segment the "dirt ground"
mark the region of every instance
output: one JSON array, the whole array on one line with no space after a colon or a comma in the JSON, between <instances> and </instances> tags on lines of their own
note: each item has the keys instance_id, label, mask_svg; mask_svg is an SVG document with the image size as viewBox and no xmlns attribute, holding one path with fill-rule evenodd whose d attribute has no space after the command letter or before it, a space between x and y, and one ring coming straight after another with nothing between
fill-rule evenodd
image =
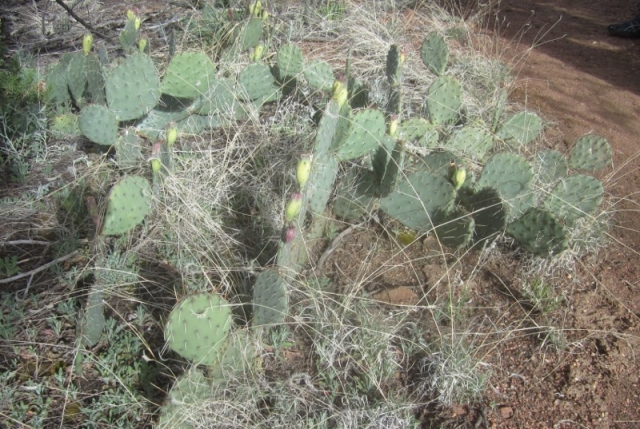
<instances>
[{"instance_id":1,"label":"dirt ground","mask_svg":"<svg viewBox=\"0 0 640 429\"><path fill-rule=\"evenodd\" d=\"M512 96L555 123L553 138L556 149L565 150L582 134L594 132L605 136L614 147L614 168L605 180L615 206L615 227L612 232L614 244L599 256L596 264L583 280L583 288L572 295L574 310L569 325L575 340L582 339L572 353L560 357L537 353L516 341L501 353L502 380L489 391L486 405L493 403L492 411L487 415L492 427L511 428L640 428L640 380L638 375L640 342L640 253L640 218L637 211L637 196L640 189L640 172L638 159L640 136L640 41L614 38L607 35L607 24L631 19L637 12L629 0L588 1L580 0L503 0L496 20L503 38L511 44L504 57L517 61L518 85ZM523 57L520 53L534 47Z\"/></svg>"}]
</instances>

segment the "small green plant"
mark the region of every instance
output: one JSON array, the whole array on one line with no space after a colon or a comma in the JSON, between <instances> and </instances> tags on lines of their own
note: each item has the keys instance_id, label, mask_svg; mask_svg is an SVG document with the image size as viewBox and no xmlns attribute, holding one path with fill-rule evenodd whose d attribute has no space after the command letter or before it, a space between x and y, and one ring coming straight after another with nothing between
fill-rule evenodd
<instances>
[{"instance_id":1,"label":"small green plant","mask_svg":"<svg viewBox=\"0 0 640 429\"><path fill-rule=\"evenodd\" d=\"M18 259L16 255L8 256L0 258L0 277L7 278L19 273L21 271L18 264Z\"/></svg>"}]
</instances>

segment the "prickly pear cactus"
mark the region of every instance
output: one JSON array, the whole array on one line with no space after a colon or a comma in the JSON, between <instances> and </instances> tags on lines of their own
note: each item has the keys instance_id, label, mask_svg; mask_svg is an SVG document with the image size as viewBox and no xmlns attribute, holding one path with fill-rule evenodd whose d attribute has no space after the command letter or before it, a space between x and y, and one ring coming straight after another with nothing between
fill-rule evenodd
<instances>
[{"instance_id":1,"label":"prickly pear cactus","mask_svg":"<svg viewBox=\"0 0 640 429\"><path fill-rule=\"evenodd\" d=\"M545 184L551 184L566 176L568 172L567 160L563 154L554 150L546 150L536 153L532 164L539 180Z\"/></svg>"},{"instance_id":2,"label":"prickly pear cactus","mask_svg":"<svg viewBox=\"0 0 640 429\"><path fill-rule=\"evenodd\" d=\"M513 237L518 243L528 251L536 256L547 257L557 255L566 249L568 245L565 229L550 212L537 208L530 208L525 214L514 221L507 228L507 233Z\"/></svg>"},{"instance_id":3,"label":"prickly pear cactus","mask_svg":"<svg viewBox=\"0 0 640 429\"><path fill-rule=\"evenodd\" d=\"M240 72L238 79L240 87L240 96L249 100L267 99L274 96L277 92L277 89L275 85L275 80L268 66L262 63L255 63L249 65Z\"/></svg>"},{"instance_id":4,"label":"prickly pear cactus","mask_svg":"<svg viewBox=\"0 0 640 429\"><path fill-rule=\"evenodd\" d=\"M434 217L434 222L438 226L433 230L439 242L448 247L456 249L468 245L473 237L475 224L474 218L469 215L463 208L457 208L449 212L441 211L436 213Z\"/></svg>"},{"instance_id":5,"label":"prickly pear cactus","mask_svg":"<svg viewBox=\"0 0 640 429\"><path fill-rule=\"evenodd\" d=\"M116 156L118 167L123 169L136 167L142 158L141 143L135 132L135 130L130 128L125 130L122 136L120 136L116 145Z\"/></svg>"},{"instance_id":6,"label":"prickly pear cactus","mask_svg":"<svg viewBox=\"0 0 640 429\"><path fill-rule=\"evenodd\" d=\"M79 128L83 135L93 142L102 145L110 146L116 143L118 136L118 123L115 113L103 105L95 104L86 106L81 112L78 121Z\"/></svg>"},{"instance_id":7,"label":"prickly pear cactus","mask_svg":"<svg viewBox=\"0 0 640 429\"><path fill-rule=\"evenodd\" d=\"M232 325L231 306L216 293L205 293L186 297L175 306L170 315L165 328L165 339L169 347L174 351L197 364L212 365L219 359L218 350L223 346Z\"/></svg>"},{"instance_id":8,"label":"prickly pear cactus","mask_svg":"<svg viewBox=\"0 0 640 429\"><path fill-rule=\"evenodd\" d=\"M160 416L158 424L158 428L167 429L192 429L196 426L196 422L190 420L190 416L193 416L192 408L200 406L206 400L212 396L213 388L212 384L207 380L201 371L194 367L176 379L168 395L167 401L160 409Z\"/></svg>"},{"instance_id":9,"label":"prickly pear cactus","mask_svg":"<svg viewBox=\"0 0 640 429\"><path fill-rule=\"evenodd\" d=\"M323 91L331 91L335 79L334 72L330 65L326 62L321 60L314 60L305 66L303 73L308 84L315 89Z\"/></svg>"},{"instance_id":10,"label":"prickly pear cactus","mask_svg":"<svg viewBox=\"0 0 640 429\"><path fill-rule=\"evenodd\" d=\"M576 141L572 150L569 160L569 166L575 169L593 171L599 170L611 164L612 160L612 153L610 145L605 138L597 135L590 134L581 137Z\"/></svg>"},{"instance_id":11,"label":"prickly pear cactus","mask_svg":"<svg viewBox=\"0 0 640 429\"><path fill-rule=\"evenodd\" d=\"M303 58L301 50L294 44L288 44L283 46L278 50L277 57L277 64L279 77L281 81L297 78L303 71Z\"/></svg>"},{"instance_id":12,"label":"prickly pear cactus","mask_svg":"<svg viewBox=\"0 0 640 429\"><path fill-rule=\"evenodd\" d=\"M373 172L363 168L351 170L337 187L335 199L333 203L333 211L338 217L348 221L353 221L365 214L371 209L376 198L376 178Z\"/></svg>"},{"instance_id":13,"label":"prickly pear cactus","mask_svg":"<svg viewBox=\"0 0 640 429\"><path fill-rule=\"evenodd\" d=\"M493 136L488 132L480 128L468 126L470 127L464 127L454 133L452 138L443 146L449 150L466 154L477 160L482 161L485 157L493 148Z\"/></svg>"},{"instance_id":14,"label":"prickly pear cactus","mask_svg":"<svg viewBox=\"0 0 640 429\"><path fill-rule=\"evenodd\" d=\"M193 52L185 52L174 56L168 66L162 81L160 89L162 93L179 98L194 98L207 92L210 84L214 79L216 72L215 66L209 57L203 53Z\"/></svg>"},{"instance_id":15,"label":"prickly pear cactus","mask_svg":"<svg viewBox=\"0 0 640 429\"><path fill-rule=\"evenodd\" d=\"M158 103L160 96L160 84L157 70L149 57L143 54L135 54L126 58L124 62L113 69L106 81L106 96L108 106L115 114L118 121L125 121L139 118L151 111Z\"/></svg>"},{"instance_id":16,"label":"prickly pear cactus","mask_svg":"<svg viewBox=\"0 0 640 429\"><path fill-rule=\"evenodd\" d=\"M335 155L342 161L360 158L374 151L379 145L384 135L386 126L385 127L384 115L378 109L365 109L355 114L351 123L350 131L344 140L340 141L334 142L336 147Z\"/></svg>"},{"instance_id":17,"label":"prickly pear cactus","mask_svg":"<svg viewBox=\"0 0 640 429\"><path fill-rule=\"evenodd\" d=\"M442 76L434 81L429 88L426 106L430 121L435 125L445 125L454 122L458 117L462 103L461 98L461 86L458 80L449 76Z\"/></svg>"},{"instance_id":18,"label":"prickly pear cactus","mask_svg":"<svg viewBox=\"0 0 640 429\"><path fill-rule=\"evenodd\" d=\"M576 220L580 218L594 213L601 204L603 200L604 190L601 182L592 176L584 175L577 175L563 178L556 186L544 202L545 207L555 214L558 219L564 220L566 224L571 224Z\"/></svg>"},{"instance_id":19,"label":"prickly pear cactus","mask_svg":"<svg viewBox=\"0 0 640 429\"><path fill-rule=\"evenodd\" d=\"M496 189L489 188L485 188L476 192L465 190L461 196L461 204L467 209L474 220L474 235L473 239L475 243L481 243L485 240L495 238L503 232L507 223L508 213L508 209Z\"/></svg>"},{"instance_id":20,"label":"prickly pear cactus","mask_svg":"<svg viewBox=\"0 0 640 429\"><path fill-rule=\"evenodd\" d=\"M108 203L101 231L101 235L116 235L124 233L141 223L148 212L151 202L151 188L149 183L145 178L138 176L128 176L118 182L112 189L108 198Z\"/></svg>"},{"instance_id":21,"label":"prickly pear cactus","mask_svg":"<svg viewBox=\"0 0 640 429\"><path fill-rule=\"evenodd\" d=\"M282 323L288 313L288 301L287 284L276 271L270 270L263 272L257 277L253 293L253 322L254 326L267 325L272 326Z\"/></svg>"},{"instance_id":22,"label":"prickly pear cactus","mask_svg":"<svg viewBox=\"0 0 640 429\"><path fill-rule=\"evenodd\" d=\"M529 112L519 112L507 119L498 130L496 135L506 143L516 146L526 145L538 137L542 130L542 121L535 113Z\"/></svg>"},{"instance_id":23,"label":"prickly pear cactus","mask_svg":"<svg viewBox=\"0 0 640 429\"><path fill-rule=\"evenodd\" d=\"M439 33L431 32L423 41L420 53L422 61L432 72L438 76L441 76L445 71L449 58L449 52L448 47L443 37Z\"/></svg>"},{"instance_id":24,"label":"prickly pear cactus","mask_svg":"<svg viewBox=\"0 0 640 429\"><path fill-rule=\"evenodd\" d=\"M257 349L248 329L239 329L229 334L225 343L218 353L218 358L214 365L209 367L212 379L217 383L224 383L230 373L237 377L242 376L249 375L257 369L255 361L257 354Z\"/></svg>"},{"instance_id":25,"label":"prickly pear cactus","mask_svg":"<svg viewBox=\"0 0 640 429\"><path fill-rule=\"evenodd\" d=\"M435 132L437 135L437 131L433 125L423 118L410 118L400 122L398 133L400 138L404 139L408 142L421 140L426 134Z\"/></svg>"},{"instance_id":26,"label":"prickly pear cactus","mask_svg":"<svg viewBox=\"0 0 640 429\"><path fill-rule=\"evenodd\" d=\"M409 228L419 230L429 230L432 226L432 219L437 210L448 210L452 205L455 198L455 190L449 181L442 176L420 169L399 183L396 190L388 196L380 200L380 207L386 214L402 223Z\"/></svg>"}]
</instances>

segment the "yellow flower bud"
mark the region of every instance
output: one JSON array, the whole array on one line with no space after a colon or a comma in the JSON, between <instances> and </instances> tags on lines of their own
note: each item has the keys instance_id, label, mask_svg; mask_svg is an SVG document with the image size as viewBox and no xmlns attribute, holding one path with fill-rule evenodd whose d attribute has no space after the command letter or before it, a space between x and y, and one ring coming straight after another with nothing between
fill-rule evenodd
<instances>
[{"instance_id":1,"label":"yellow flower bud","mask_svg":"<svg viewBox=\"0 0 640 429\"><path fill-rule=\"evenodd\" d=\"M146 38L141 38L138 43L139 51L140 53L144 53L145 50L148 42L148 39Z\"/></svg>"},{"instance_id":2,"label":"yellow flower bud","mask_svg":"<svg viewBox=\"0 0 640 429\"><path fill-rule=\"evenodd\" d=\"M287 205L285 211L285 218L286 222L290 222L294 220L300 212L302 207L302 195L299 193L293 193L290 200Z\"/></svg>"},{"instance_id":3,"label":"yellow flower bud","mask_svg":"<svg viewBox=\"0 0 640 429\"><path fill-rule=\"evenodd\" d=\"M464 183L466 179L466 172L465 168L461 167L457 168L453 177L453 181L454 187L456 191L460 189Z\"/></svg>"},{"instance_id":4,"label":"yellow flower bud","mask_svg":"<svg viewBox=\"0 0 640 429\"><path fill-rule=\"evenodd\" d=\"M307 182L309 178L311 170L311 156L306 155L302 157L298 163L297 166L296 176L300 189L303 189Z\"/></svg>"},{"instance_id":5,"label":"yellow flower bud","mask_svg":"<svg viewBox=\"0 0 640 429\"><path fill-rule=\"evenodd\" d=\"M140 17L136 16L134 22L134 26L136 30L140 30L139 29L141 25L141 21Z\"/></svg>"},{"instance_id":6,"label":"yellow flower bud","mask_svg":"<svg viewBox=\"0 0 640 429\"><path fill-rule=\"evenodd\" d=\"M161 164L160 160L156 158L155 158L150 159L150 161L153 174L154 173L159 173L161 169Z\"/></svg>"},{"instance_id":7,"label":"yellow flower bud","mask_svg":"<svg viewBox=\"0 0 640 429\"><path fill-rule=\"evenodd\" d=\"M390 119L389 126L389 136L394 138L397 134L398 124L398 120L397 115L393 115Z\"/></svg>"},{"instance_id":8,"label":"yellow flower bud","mask_svg":"<svg viewBox=\"0 0 640 429\"><path fill-rule=\"evenodd\" d=\"M86 56L91 50L92 49L93 37L91 34L86 34L83 38L82 47L83 45L83 51Z\"/></svg>"},{"instance_id":9,"label":"yellow flower bud","mask_svg":"<svg viewBox=\"0 0 640 429\"><path fill-rule=\"evenodd\" d=\"M336 80L333 85L332 98L338 103L339 107L343 106L347 100L348 96L348 89L346 85L342 82L338 80Z\"/></svg>"},{"instance_id":10,"label":"yellow flower bud","mask_svg":"<svg viewBox=\"0 0 640 429\"><path fill-rule=\"evenodd\" d=\"M269 12L267 10L263 10L261 14L261 17L262 21L267 21L269 17Z\"/></svg>"},{"instance_id":11,"label":"yellow flower bud","mask_svg":"<svg viewBox=\"0 0 640 429\"><path fill-rule=\"evenodd\" d=\"M134 20L136 17L136 15L134 11L130 9L126 11L126 16L128 20Z\"/></svg>"},{"instance_id":12,"label":"yellow flower bud","mask_svg":"<svg viewBox=\"0 0 640 429\"><path fill-rule=\"evenodd\" d=\"M178 131L176 127L174 126L169 126L171 127L167 130L167 134L166 138L168 146L172 146L175 142L177 139L178 135Z\"/></svg>"},{"instance_id":13,"label":"yellow flower bud","mask_svg":"<svg viewBox=\"0 0 640 429\"><path fill-rule=\"evenodd\" d=\"M265 47L263 44L259 44L254 48L255 56L255 60L256 62L261 60L263 56Z\"/></svg>"}]
</instances>

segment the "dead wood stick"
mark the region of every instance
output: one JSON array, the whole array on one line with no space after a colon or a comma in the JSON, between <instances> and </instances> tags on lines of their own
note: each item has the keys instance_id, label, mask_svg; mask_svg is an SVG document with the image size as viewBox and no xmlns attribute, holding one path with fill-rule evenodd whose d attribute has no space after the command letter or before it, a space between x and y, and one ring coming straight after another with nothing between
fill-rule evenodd
<instances>
[{"instance_id":1,"label":"dead wood stick","mask_svg":"<svg viewBox=\"0 0 640 429\"><path fill-rule=\"evenodd\" d=\"M82 25L92 33L98 37L109 42L114 42L111 38L98 31L92 26L81 18L68 6L61 0L55 0L58 4L66 10L68 14L72 16L76 21Z\"/></svg>"}]
</instances>

